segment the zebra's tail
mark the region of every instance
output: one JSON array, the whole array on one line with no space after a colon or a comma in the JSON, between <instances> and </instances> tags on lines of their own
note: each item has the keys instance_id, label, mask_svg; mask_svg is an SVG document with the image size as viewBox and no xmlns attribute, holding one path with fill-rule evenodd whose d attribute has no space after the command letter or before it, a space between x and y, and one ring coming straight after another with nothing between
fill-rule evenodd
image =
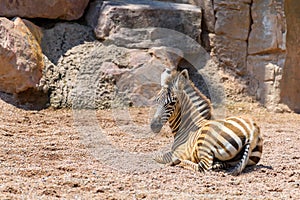
<instances>
[{"instance_id":1,"label":"zebra's tail","mask_svg":"<svg viewBox=\"0 0 300 200\"><path fill-rule=\"evenodd\" d=\"M243 155L240 161L233 169L229 171L230 174L235 176L239 175L246 166L248 162L251 152L249 151L251 151L250 146L250 142L247 142L244 149Z\"/></svg>"},{"instance_id":2,"label":"zebra's tail","mask_svg":"<svg viewBox=\"0 0 300 200\"><path fill-rule=\"evenodd\" d=\"M258 126L254 123L253 124L253 128L250 132L249 137L245 144L244 149L244 151L241 159L238 163L233 169L229 171L230 174L235 175L235 176L240 174L247 165L249 161L250 156L252 153L252 151L257 144L260 134L260 130Z\"/></svg>"}]
</instances>

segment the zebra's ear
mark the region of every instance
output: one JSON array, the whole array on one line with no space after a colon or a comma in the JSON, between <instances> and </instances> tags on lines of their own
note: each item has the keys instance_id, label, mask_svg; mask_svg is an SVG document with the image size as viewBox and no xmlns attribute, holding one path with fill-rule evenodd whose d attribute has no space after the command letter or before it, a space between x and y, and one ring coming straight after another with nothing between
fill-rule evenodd
<instances>
[{"instance_id":1,"label":"zebra's ear","mask_svg":"<svg viewBox=\"0 0 300 200\"><path fill-rule=\"evenodd\" d=\"M177 87L179 90L183 90L183 89L185 85L189 79L188 71L185 69L182 71L181 71L178 77L177 82Z\"/></svg>"},{"instance_id":2,"label":"zebra's ear","mask_svg":"<svg viewBox=\"0 0 300 200\"><path fill-rule=\"evenodd\" d=\"M188 80L189 80L189 76L188 71L189 70L185 69L181 71L183 72L179 73L186 78Z\"/></svg>"}]
</instances>

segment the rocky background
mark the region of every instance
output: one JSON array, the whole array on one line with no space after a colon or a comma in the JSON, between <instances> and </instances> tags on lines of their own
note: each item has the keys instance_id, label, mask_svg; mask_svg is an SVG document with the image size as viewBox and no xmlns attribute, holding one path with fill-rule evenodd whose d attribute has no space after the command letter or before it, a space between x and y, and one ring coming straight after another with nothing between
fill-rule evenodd
<instances>
[{"instance_id":1,"label":"rocky background","mask_svg":"<svg viewBox=\"0 0 300 200\"><path fill-rule=\"evenodd\" d=\"M159 85L161 71L166 67L188 68L192 79L201 90L215 102L221 102L226 97L235 101L243 101L237 95L254 97L271 111L282 112L290 109L300 113L300 99L299 84L300 70L297 66L299 55L296 45L298 40L297 35L300 26L296 15L299 2L290 0L227 0L184 0L168 1L132 0L116 1L88 0L56 0L52 1L30 0L18 1L0 0L0 91L12 95L11 102L20 107L31 109L39 109L51 106L56 108L73 107L100 108L100 109L126 105L141 106L150 105Z\"/></svg>"}]
</instances>

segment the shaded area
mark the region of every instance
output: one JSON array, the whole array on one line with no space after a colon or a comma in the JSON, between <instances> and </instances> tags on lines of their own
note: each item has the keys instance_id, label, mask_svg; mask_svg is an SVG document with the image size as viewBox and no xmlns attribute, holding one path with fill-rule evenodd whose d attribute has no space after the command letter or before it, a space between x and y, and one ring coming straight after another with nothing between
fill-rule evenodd
<instances>
[{"instance_id":1,"label":"shaded area","mask_svg":"<svg viewBox=\"0 0 300 200\"><path fill-rule=\"evenodd\" d=\"M4 92L0 92L0 99L10 104L22 109L27 110L41 110L47 108L49 105L49 101L48 94L43 92L44 91L39 91L35 89L28 89L27 91L21 92L17 94L9 94Z\"/></svg>"},{"instance_id":2,"label":"shaded area","mask_svg":"<svg viewBox=\"0 0 300 200\"><path fill-rule=\"evenodd\" d=\"M63 57L66 52L74 47L89 41L95 41L95 40L92 28L82 25L75 23L65 23L63 22L57 23L53 26L53 22L49 22L49 26L52 28L42 30L43 32L42 45L43 53L53 64L57 65Z\"/></svg>"},{"instance_id":3,"label":"shaded area","mask_svg":"<svg viewBox=\"0 0 300 200\"><path fill-rule=\"evenodd\" d=\"M184 59L182 59L178 65L178 70L181 71L185 69L187 69L189 74L190 78L195 85L205 96L211 100L211 96L209 92L209 90L204 78L203 77L193 65L186 60Z\"/></svg>"}]
</instances>

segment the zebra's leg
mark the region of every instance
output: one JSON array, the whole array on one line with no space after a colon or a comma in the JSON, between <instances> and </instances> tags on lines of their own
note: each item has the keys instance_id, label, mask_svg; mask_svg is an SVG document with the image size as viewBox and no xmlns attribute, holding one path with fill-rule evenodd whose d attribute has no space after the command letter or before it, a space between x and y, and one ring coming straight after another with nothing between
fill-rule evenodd
<instances>
[{"instance_id":1,"label":"zebra's leg","mask_svg":"<svg viewBox=\"0 0 300 200\"><path fill-rule=\"evenodd\" d=\"M214 154L211 150L203 149L200 148L199 152L198 153L198 157L200 161L198 163L198 171L203 172L207 171L212 169L213 165L214 158Z\"/></svg>"},{"instance_id":2,"label":"zebra's leg","mask_svg":"<svg viewBox=\"0 0 300 200\"><path fill-rule=\"evenodd\" d=\"M229 171L230 174L235 176L239 175L246 166L248 162L250 154L251 154L250 143L248 142L245 146L244 152L242 158L234 168L230 170Z\"/></svg>"},{"instance_id":3,"label":"zebra's leg","mask_svg":"<svg viewBox=\"0 0 300 200\"><path fill-rule=\"evenodd\" d=\"M174 157L172 152L166 152L168 153L160 154L156 155L154 158L155 161L161 164L166 164L168 166L173 166L177 165L181 162L178 158Z\"/></svg>"},{"instance_id":4,"label":"zebra's leg","mask_svg":"<svg viewBox=\"0 0 300 200\"><path fill-rule=\"evenodd\" d=\"M165 164L173 162L172 161L172 152L167 152L167 153L155 155L153 159L157 162L161 164Z\"/></svg>"},{"instance_id":5,"label":"zebra's leg","mask_svg":"<svg viewBox=\"0 0 300 200\"><path fill-rule=\"evenodd\" d=\"M192 170L198 172L199 170L199 165L189 160L182 160L179 166L180 166L186 169Z\"/></svg>"},{"instance_id":6,"label":"zebra's leg","mask_svg":"<svg viewBox=\"0 0 300 200\"><path fill-rule=\"evenodd\" d=\"M226 162L217 161L215 162L214 162L212 166L212 170L217 170L226 169L232 166L230 164Z\"/></svg>"},{"instance_id":7,"label":"zebra's leg","mask_svg":"<svg viewBox=\"0 0 300 200\"><path fill-rule=\"evenodd\" d=\"M181 163L181 160L174 156L172 156L172 158L171 162L165 164L168 166L173 166L177 165Z\"/></svg>"}]
</instances>

